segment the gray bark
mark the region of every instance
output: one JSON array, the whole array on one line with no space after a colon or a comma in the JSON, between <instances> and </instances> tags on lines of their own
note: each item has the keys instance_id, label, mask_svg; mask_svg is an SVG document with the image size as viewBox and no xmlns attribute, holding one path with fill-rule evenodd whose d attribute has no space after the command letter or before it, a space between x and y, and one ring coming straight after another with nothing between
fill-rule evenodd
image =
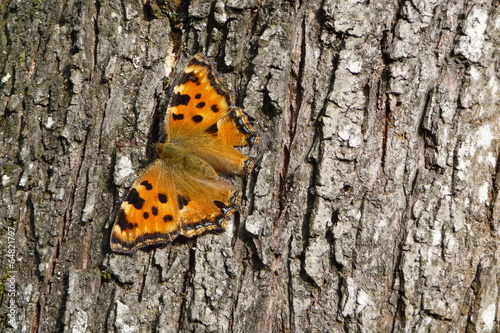
<instances>
[{"instance_id":1,"label":"gray bark","mask_svg":"<svg viewBox=\"0 0 500 333\"><path fill-rule=\"evenodd\" d=\"M1 169L0 254L2 331L11 332L500 332L499 172L500 103L499 92L500 3L496 0L346 1L221 1L49 1L9 1L1 4L0 39L0 165ZM263 140L246 154L256 157L256 170L244 180L231 179L245 191L243 203L223 234L208 234L127 256L109 253L109 232L120 203L140 169L154 157L150 147L159 137L172 82L188 59L198 51L214 58L226 83L235 91L236 104L245 108Z\"/></svg>"}]
</instances>

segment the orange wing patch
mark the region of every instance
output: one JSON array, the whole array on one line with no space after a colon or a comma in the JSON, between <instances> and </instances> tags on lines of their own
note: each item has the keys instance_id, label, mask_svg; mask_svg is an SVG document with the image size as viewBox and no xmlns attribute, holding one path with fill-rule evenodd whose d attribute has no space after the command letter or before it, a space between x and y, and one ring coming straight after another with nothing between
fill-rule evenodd
<instances>
[{"instance_id":1,"label":"orange wing patch","mask_svg":"<svg viewBox=\"0 0 500 333\"><path fill-rule=\"evenodd\" d=\"M157 144L158 158L144 170L132 186L120 208L111 232L111 249L118 253L132 254L138 249L152 245L169 243L179 235L190 237L212 230L225 230L227 219L235 210L240 198L240 191L232 185L218 178L218 173L235 174L243 175L249 173L254 165L252 160L233 147L238 146L252 145L259 140L242 109L235 107L228 89L220 82L213 64L201 55L196 55L186 66L175 87L166 115L166 142Z\"/></svg>"}]
</instances>

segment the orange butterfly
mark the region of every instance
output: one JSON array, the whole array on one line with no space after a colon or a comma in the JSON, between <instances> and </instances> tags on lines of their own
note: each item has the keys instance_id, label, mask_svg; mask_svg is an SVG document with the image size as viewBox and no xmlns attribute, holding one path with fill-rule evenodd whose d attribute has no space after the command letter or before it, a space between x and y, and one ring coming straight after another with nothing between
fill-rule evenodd
<instances>
[{"instance_id":1,"label":"orange butterfly","mask_svg":"<svg viewBox=\"0 0 500 333\"><path fill-rule=\"evenodd\" d=\"M201 55L196 55L186 66L175 87L167 110L165 123L166 143L156 143L158 158L143 171L132 186L120 208L112 229L110 242L112 251L120 253L131 254L142 247L170 242L179 235L191 237L209 230L224 230L227 222L226 218L233 213L241 195L239 190L232 185L217 178L219 173L244 175L250 173L254 161L233 147L238 146L252 145L259 140L242 109L234 106L229 91L220 81L215 69L215 65Z\"/></svg>"}]
</instances>

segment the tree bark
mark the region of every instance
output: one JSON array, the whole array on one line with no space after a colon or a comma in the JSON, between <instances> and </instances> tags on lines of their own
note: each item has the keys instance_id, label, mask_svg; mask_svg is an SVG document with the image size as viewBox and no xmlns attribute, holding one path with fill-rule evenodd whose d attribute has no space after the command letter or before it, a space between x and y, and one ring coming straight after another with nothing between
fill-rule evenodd
<instances>
[{"instance_id":1,"label":"tree bark","mask_svg":"<svg viewBox=\"0 0 500 333\"><path fill-rule=\"evenodd\" d=\"M500 165L498 144L500 123L500 2L496 0L346 1L323 0L301 1L178 0L48 1L7 1L1 4L0 39L0 89L1 97L0 138L1 194L0 227L2 287L0 314L4 332L500 332L500 230ZM142 167L153 158L151 145L161 139L165 109L174 80L190 57L199 51L215 59L223 79L235 93L235 101L253 118L262 142L245 153L256 158L256 168L245 180L231 179L244 189L244 201L225 232L208 234L126 256L110 253L109 232L123 197Z\"/></svg>"}]
</instances>

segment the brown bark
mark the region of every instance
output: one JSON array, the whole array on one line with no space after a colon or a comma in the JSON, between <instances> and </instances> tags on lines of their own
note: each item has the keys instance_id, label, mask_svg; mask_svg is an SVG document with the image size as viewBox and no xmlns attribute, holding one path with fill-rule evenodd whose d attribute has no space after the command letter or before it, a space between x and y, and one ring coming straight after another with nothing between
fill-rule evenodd
<instances>
[{"instance_id":1,"label":"brown bark","mask_svg":"<svg viewBox=\"0 0 500 333\"><path fill-rule=\"evenodd\" d=\"M499 159L500 97L499 90L500 4L497 0L483 1L235 1L57 1L9 1L1 4L0 61L1 115L0 119L1 223L1 326L5 332L306 332L499 332L499 248ZM161 124L173 79L188 59L199 51L215 58L224 80L235 91L236 104L245 107L262 139L259 145L244 152L257 158L255 171L240 183L246 193L239 213L229 223L227 232L177 240L170 245L126 256L109 253L109 230L122 199L140 169L152 158L150 145L161 137Z\"/></svg>"}]
</instances>

